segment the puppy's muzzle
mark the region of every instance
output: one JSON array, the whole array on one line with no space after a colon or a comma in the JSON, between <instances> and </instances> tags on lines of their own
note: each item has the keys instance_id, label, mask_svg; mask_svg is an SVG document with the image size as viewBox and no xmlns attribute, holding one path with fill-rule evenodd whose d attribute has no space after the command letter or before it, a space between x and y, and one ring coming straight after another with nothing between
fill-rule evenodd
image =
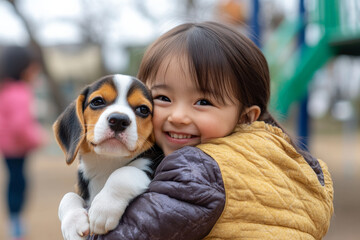
<instances>
[{"instance_id":1,"label":"puppy's muzzle","mask_svg":"<svg viewBox=\"0 0 360 240\"><path fill-rule=\"evenodd\" d=\"M124 131L131 123L131 121L129 117L125 114L117 113L113 113L109 115L107 119L108 120L108 124L111 130L112 130L116 133Z\"/></svg>"}]
</instances>

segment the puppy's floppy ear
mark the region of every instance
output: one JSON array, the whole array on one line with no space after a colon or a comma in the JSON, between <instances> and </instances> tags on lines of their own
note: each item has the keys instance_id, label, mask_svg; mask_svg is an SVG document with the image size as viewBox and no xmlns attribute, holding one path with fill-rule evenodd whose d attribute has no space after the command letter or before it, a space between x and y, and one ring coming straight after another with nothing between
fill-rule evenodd
<instances>
[{"instance_id":1,"label":"puppy's floppy ear","mask_svg":"<svg viewBox=\"0 0 360 240\"><path fill-rule=\"evenodd\" d=\"M86 88L80 96L72 103L65 110L58 118L54 124L53 129L57 142L65 154L66 158L66 163L70 165L75 159L81 144L85 138L85 129L83 113L83 104L85 100L86 92Z\"/></svg>"}]
</instances>

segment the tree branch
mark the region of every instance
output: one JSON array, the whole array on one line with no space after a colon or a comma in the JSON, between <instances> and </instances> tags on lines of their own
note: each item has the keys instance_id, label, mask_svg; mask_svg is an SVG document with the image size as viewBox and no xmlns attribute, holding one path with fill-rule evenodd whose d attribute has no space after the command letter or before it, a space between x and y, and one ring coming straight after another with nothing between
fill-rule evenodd
<instances>
[{"instance_id":1,"label":"tree branch","mask_svg":"<svg viewBox=\"0 0 360 240\"><path fill-rule=\"evenodd\" d=\"M26 18L19 10L16 3L16 0L7 0L13 7L15 12L21 20L22 21L30 39L30 44L36 52L39 58L39 61L42 66L42 70L48 82L52 98L54 103L56 107L56 110L58 114L62 112L65 108L66 107L65 105L66 101L63 101L64 97L62 93L59 89L58 85L53 78L50 73L47 65L45 61L44 53L42 48L34 36L32 29L29 22Z\"/></svg>"}]
</instances>

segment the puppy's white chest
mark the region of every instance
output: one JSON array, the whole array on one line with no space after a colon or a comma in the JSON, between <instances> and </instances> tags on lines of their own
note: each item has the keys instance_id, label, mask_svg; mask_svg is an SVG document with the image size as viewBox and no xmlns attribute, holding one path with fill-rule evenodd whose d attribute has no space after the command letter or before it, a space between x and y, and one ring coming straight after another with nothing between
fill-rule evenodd
<instances>
[{"instance_id":1,"label":"puppy's white chest","mask_svg":"<svg viewBox=\"0 0 360 240\"><path fill-rule=\"evenodd\" d=\"M89 190L89 196L88 205L92 205L91 204L94 198L103 188L104 187L107 180L111 174L112 172L110 173L105 173L101 175L99 175L95 177L89 181L88 192Z\"/></svg>"},{"instance_id":2,"label":"puppy's white chest","mask_svg":"<svg viewBox=\"0 0 360 240\"><path fill-rule=\"evenodd\" d=\"M82 172L85 181L88 181L88 185L87 189L89 194L89 198L87 201L89 205L90 205L95 196L101 191L110 175L117 169L123 166L125 164L118 161L113 160L109 159L96 159L98 158L93 159L87 156L86 160L82 161L79 166L79 171Z\"/></svg>"},{"instance_id":3,"label":"puppy's white chest","mask_svg":"<svg viewBox=\"0 0 360 240\"><path fill-rule=\"evenodd\" d=\"M90 206L93 200L98 193L103 189L109 178L114 172L122 167L127 166L135 167L143 171L151 171L150 167L151 161L148 159L140 158L133 161L128 164L129 160L113 159L97 159L99 158L91 159L88 155L86 161L81 161L79 167L79 171L83 172L83 176L88 182L88 187L87 189L89 193L89 198L87 204ZM122 179L118 179L115 181L122 181Z\"/></svg>"}]
</instances>

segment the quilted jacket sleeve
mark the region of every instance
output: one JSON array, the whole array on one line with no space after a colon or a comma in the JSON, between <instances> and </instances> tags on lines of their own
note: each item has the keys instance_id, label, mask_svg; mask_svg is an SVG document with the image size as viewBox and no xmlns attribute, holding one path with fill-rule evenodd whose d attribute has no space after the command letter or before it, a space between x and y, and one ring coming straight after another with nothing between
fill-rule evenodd
<instances>
[{"instance_id":1,"label":"quilted jacket sleeve","mask_svg":"<svg viewBox=\"0 0 360 240\"><path fill-rule=\"evenodd\" d=\"M213 159L197 148L193 147L185 147L168 156L161 162L156 171L154 179L149 186L149 190L137 198L129 205L116 229L106 235L98 236L91 236L90 239L102 239L106 240L119 239L135 239L139 240L144 239L172 239L181 240L202 239L208 234L220 216L223 210L225 202L225 192L220 170L217 164Z\"/></svg>"}]
</instances>

